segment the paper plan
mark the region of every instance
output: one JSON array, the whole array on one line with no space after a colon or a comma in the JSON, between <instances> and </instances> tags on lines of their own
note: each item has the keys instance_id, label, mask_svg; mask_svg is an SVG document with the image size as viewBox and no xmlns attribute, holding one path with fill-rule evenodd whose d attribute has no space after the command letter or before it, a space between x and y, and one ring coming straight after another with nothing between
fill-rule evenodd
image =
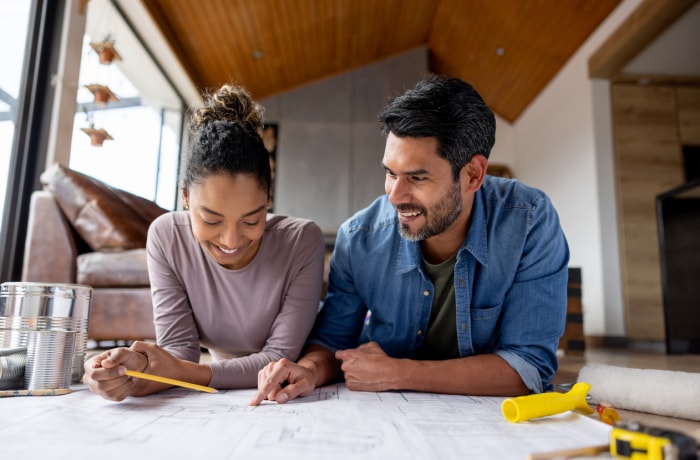
<instances>
[{"instance_id":1,"label":"paper plan","mask_svg":"<svg viewBox=\"0 0 700 460\"><path fill-rule=\"evenodd\" d=\"M60 396L1 398L0 403L0 459L70 459L97 458L101 460L176 459L190 458L215 460L281 458L285 460L346 459L524 459L529 453L604 444L608 442L610 427L593 419L571 412L518 424L507 422L500 411L503 398L472 397L406 392L369 393L348 391L342 384L318 388L312 395L281 405L267 401L258 407L247 406L256 390L228 390L213 395L180 388L141 398L129 398L121 402L110 402L90 393L84 385L77 385L71 394Z\"/></svg>"}]
</instances>

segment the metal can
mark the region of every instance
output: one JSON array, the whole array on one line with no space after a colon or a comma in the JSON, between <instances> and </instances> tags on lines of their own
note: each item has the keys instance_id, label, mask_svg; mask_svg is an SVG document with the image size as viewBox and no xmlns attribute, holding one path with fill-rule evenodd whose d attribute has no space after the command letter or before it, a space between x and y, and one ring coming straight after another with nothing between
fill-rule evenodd
<instances>
[{"instance_id":1,"label":"metal can","mask_svg":"<svg viewBox=\"0 0 700 460\"><path fill-rule=\"evenodd\" d=\"M74 332L74 337L71 381L77 383L81 381L84 371L83 365L87 340L89 310L92 293L92 286L75 284L20 282L8 282L0 284L0 348L27 348L30 331L51 331Z\"/></svg>"}]
</instances>

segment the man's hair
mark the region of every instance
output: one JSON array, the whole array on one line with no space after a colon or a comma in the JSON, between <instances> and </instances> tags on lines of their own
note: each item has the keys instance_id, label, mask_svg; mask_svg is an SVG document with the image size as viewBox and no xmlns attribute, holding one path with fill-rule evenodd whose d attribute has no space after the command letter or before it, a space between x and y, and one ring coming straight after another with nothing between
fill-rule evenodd
<instances>
[{"instance_id":1,"label":"man's hair","mask_svg":"<svg viewBox=\"0 0 700 460\"><path fill-rule=\"evenodd\" d=\"M377 117L382 124L382 133L387 136L390 132L399 137L435 137L438 142L438 154L449 161L452 166L455 181L459 178L460 170L477 154L481 154L488 158L495 141L495 117L476 90L472 86L460 79L437 75L429 75L417 83L416 87L392 99Z\"/></svg>"}]
</instances>

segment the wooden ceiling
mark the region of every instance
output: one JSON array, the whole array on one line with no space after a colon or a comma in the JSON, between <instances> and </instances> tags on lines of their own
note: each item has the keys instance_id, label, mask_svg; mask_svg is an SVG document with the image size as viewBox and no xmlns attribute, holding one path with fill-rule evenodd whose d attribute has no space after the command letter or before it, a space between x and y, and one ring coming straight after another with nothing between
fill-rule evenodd
<instances>
[{"instance_id":1,"label":"wooden ceiling","mask_svg":"<svg viewBox=\"0 0 700 460\"><path fill-rule=\"evenodd\" d=\"M471 83L482 95L489 106L505 120L513 122L556 74L578 48L617 5L619 0L200 0L141 0L159 26L194 83L202 90L215 88L226 82L234 81L246 87L256 99L266 98L318 80L360 67L421 46L429 49L429 71L459 77Z\"/></svg>"}]
</instances>

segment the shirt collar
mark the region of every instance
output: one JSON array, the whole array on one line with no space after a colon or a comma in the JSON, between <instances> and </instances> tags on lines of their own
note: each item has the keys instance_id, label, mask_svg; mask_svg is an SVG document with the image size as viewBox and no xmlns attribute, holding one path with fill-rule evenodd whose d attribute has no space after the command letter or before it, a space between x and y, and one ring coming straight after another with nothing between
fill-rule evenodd
<instances>
[{"instance_id":1,"label":"shirt collar","mask_svg":"<svg viewBox=\"0 0 700 460\"><path fill-rule=\"evenodd\" d=\"M472 210L470 218L470 227L468 230L466 239L460 250L466 249L476 258L478 262L485 266L488 266L488 239L485 196L481 187L475 193Z\"/></svg>"}]
</instances>

